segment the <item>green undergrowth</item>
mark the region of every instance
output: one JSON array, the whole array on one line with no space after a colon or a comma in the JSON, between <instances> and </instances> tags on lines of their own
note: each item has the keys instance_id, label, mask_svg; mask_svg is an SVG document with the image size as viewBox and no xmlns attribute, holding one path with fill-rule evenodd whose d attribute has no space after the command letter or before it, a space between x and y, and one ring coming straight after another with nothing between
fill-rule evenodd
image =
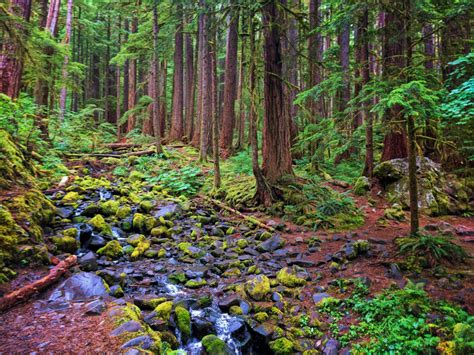
<instances>
[{"instance_id":1,"label":"green undergrowth","mask_svg":"<svg viewBox=\"0 0 474 355\"><path fill-rule=\"evenodd\" d=\"M388 289L372 298L367 298L367 287L362 283L357 281L351 296L343 300L339 300L332 298L326 299L319 304L319 311L325 316L330 317L333 321L330 326L331 334L340 341L342 346L352 344L352 352L356 354L379 354L383 353L398 354L432 353L441 352L451 354L462 354L471 353L474 349L474 318L461 308L443 301L437 301L430 299L427 293L418 285L410 283L403 289L394 288ZM350 323L349 327L341 326Z\"/></svg>"}]
</instances>

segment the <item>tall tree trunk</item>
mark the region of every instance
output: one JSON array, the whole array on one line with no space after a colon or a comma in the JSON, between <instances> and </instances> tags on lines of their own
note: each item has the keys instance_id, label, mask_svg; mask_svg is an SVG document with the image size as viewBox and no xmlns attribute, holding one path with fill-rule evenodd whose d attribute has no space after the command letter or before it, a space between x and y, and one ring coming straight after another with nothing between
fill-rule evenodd
<instances>
[{"instance_id":1,"label":"tall tree trunk","mask_svg":"<svg viewBox=\"0 0 474 355\"><path fill-rule=\"evenodd\" d=\"M153 128L155 139L156 153L160 154L163 152L161 144L161 123L159 117L159 108L157 90L157 86L158 54L158 10L157 12L158 4L158 0L154 0L153 13L153 52L151 72L151 97L153 98L152 109L152 118Z\"/></svg>"},{"instance_id":2,"label":"tall tree trunk","mask_svg":"<svg viewBox=\"0 0 474 355\"><path fill-rule=\"evenodd\" d=\"M193 133L194 127L194 95L195 91L194 74L194 56L193 39L190 33L186 33L185 38L185 52L186 56L185 79L185 122L186 126L185 129L185 133L188 142L191 141Z\"/></svg>"},{"instance_id":3,"label":"tall tree trunk","mask_svg":"<svg viewBox=\"0 0 474 355\"><path fill-rule=\"evenodd\" d=\"M213 155L214 185L214 189L219 189L221 185L220 163L219 150L219 136L218 113L218 109L217 102L218 98L217 81L217 51L215 39L212 46L211 61L211 68L212 76L211 80L212 84L211 94L212 98L212 141Z\"/></svg>"},{"instance_id":4,"label":"tall tree trunk","mask_svg":"<svg viewBox=\"0 0 474 355\"><path fill-rule=\"evenodd\" d=\"M298 37L298 31L296 21L297 20L288 13L285 22L285 30L282 35L283 73L283 77L285 81L284 89L285 105L290 122L291 138L291 143L295 142L298 131L296 122L297 108L293 103L296 97L298 85L298 74L297 61L298 55L297 51ZM293 9L298 5L298 0L290 0L290 4ZM287 0L280 1L287 7L288 2Z\"/></svg>"},{"instance_id":5,"label":"tall tree trunk","mask_svg":"<svg viewBox=\"0 0 474 355\"><path fill-rule=\"evenodd\" d=\"M346 110L347 104L350 99L350 93L349 70L349 60L350 38L350 24L344 20L338 40L340 49L340 62L342 73L342 82L343 86L339 94L338 111L342 113Z\"/></svg>"},{"instance_id":6,"label":"tall tree trunk","mask_svg":"<svg viewBox=\"0 0 474 355\"><path fill-rule=\"evenodd\" d=\"M120 123L121 113L121 74L120 65L116 64L116 68L115 72L116 80L115 84L116 88L116 115L115 119L116 121L116 125L117 141L119 141L121 136L121 127ZM119 52L122 45L121 28L121 18L119 15L117 27L118 39L118 50Z\"/></svg>"},{"instance_id":7,"label":"tall tree trunk","mask_svg":"<svg viewBox=\"0 0 474 355\"><path fill-rule=\"evenodd\" d=\"M254 198L258 204L262 204L267 207L271 205L274 199L273 190L266 181L259 164L257 125L257 105L258 95L256 89L256 84L257 80L256 73L256 59L255 32L254 15L252 14L249 20L249 39L250 45L249 68L249 78L250 90L249 135L252 154L252 169L256 182L256 192Z\"/></svg>"},{"instance_id":8,"label":"tall tree trunk","mask_svg":"<svg viewBox=\"0 0 474 355\"><path fill-rule=\"evenodd\" d=\"M309 86L313 87L321 83L323 79L322 72L323 39L320 33L321 14L320 12L321 0L310 0L309 10L310 28L312 33L309 37L308 49L309 65ZM323 96L322 96L312 102L311 107L312 119L313 123L317 117L325 117L325 111L324 107L325 105Z\"/></svg>"},{"instance_id":9,"label":"tall tree trunk","mask_svg":"<svg viewBox=\"0 0 474 355\"><path fill-rule=\"evenodd\" d=\"M425 58L424 65L428 75L435 75L434 69L435 49L433 27L431 24L425 24L422 31L424 38L424 52ZM425 129L424 152L426 156L432 159L436 159L436 128L433 121L427 115L425 123Z\"/></svg>"},{"instance_id":10,"label":"tall tree trunk","mask_svg":"<svg viewBox=\"0 0 474 355\"><path fill-rule=\"evenodd\" d=\"M237 151L242 149L245 139L245 128L246 112L243 97L243 90L245 83L245 51L246 41L244 36L241 42L240 60L239 67L239 82L237 92L237 100L239 103L238 131L238 137L236 147Z\"/></svg>"},{"instance_id":11,"label":"tall tree trunk","mask_svg":"<svg viewBox=\"0 0 474 355\"><path fill-rule=\"evenodd\" d=\"M206 0L200 0L200 4L204 12L204 13L201 19L202 23L201 25L202 31L201 37L202 41L202 53L200 57L201 58L202 78L201 88L202 92L201 107L201 122L200 145L200 161L206 161L208 152L210 147L210 143L212 124L212 95L208 95L212 90L212 73L211 52L209 40L209 14L208 16L209 6Z\"/></svg>"},{"instance_id":12,"label":"tall tree trunk","mask_svg":"<svg viewBox=\"0 0 474 355\"><path fill-rule=\"evenodd\" d=\"M202 100L203 96L202 89L202 84L203 70L202 66L203 44L203 15L202 10L199 15L198 22L198 29L196 61L197 85L197 98L196 115L196 119L195 126L191 143L192 146L196 147L200 147L202 108Z\"/></svg>"},{"instance_id":13,"label":"tall tree trunk","mask_svg":"<svg viewBox=\"0 0 474 355\"><path fill-rule=\"evenodd\" d=\"M405 8L404 0L397 0L391 2L386 9L384 33L383 68L383 78L392 82L392 86L400 82L401 76L406 65L406 59L405 55L406 51L406 23L404 18ZM407 148L406 131L403 126L398 123L403 121L401 114L402 109L398 104L385 113L384 120L388 129L384 138L384 144L381 161L384 161L399 158L406 158L408 153Z\"/></svg>"},{"instance_id":14,"label":"tall tree trunk","mask_svg":"<svg viewBox=\"0 0 474 355\"><path fill-rule=\"evenodd\" d=\"M161 132L161 139L165 136L166 125L167 111L167 103L166 99L167 95L166 93L167 81L167 62L163 60L160 64L160 71L158 87L159 106L158 109L158 119L160 123L159 132Z\"/></svg>"},{"instance_id":15,"label":"tall tree trunk","mask_svg":"<svg viewBox=\"0 0 474 355\"><path fill-rule=\"evenodd\" d=\"M39 78L36 83L34 97L35 95L35 102L38 107L37 118L37 125L41 132L42 139L49 141L48 116L48 101L51 83L45 78ZM60 0L52 0L49 7L45 30L49 32L51 36L55 36L57 32L57 25L60 7ZM51 59L54 53L54 48L48 45L43 50L46 58L45 73L46 75L50 74L52 67Z\"/></svg>"},{"instance_id":16,"label":"tall tree trunk","mask_svg":"<svg viewBox=\"0 0 474 355\"><path fill-rule=\"evenodd\" d=\"M64 60L62 77L63 75L63 86L60 93L60 120L63 122L66 108L67 90L68 71L69 59L69 54L66 54ZM69 48L70 41L72 29L73 7L73 0L68 0L67 6L66 29L66 34L63 43Z\"/></svg>"},{"instance_id":17,"label":"tall tree trunk","mask_svg":"<svg viewBox=\"0 0 474 355\"><path fill-rule=\"evenodd\" d=\"M277 0L272 0L263 5L264 43L264 114L263 137L263 173L267 181L272 184L277 183L283 175L293 174L291 153L290 130L290 125L289 118L284 106L285 104L283 92L282 69L282 64L280 40L281 36L278 23L282 20L277 6Z\"/></svg>"},{"instance_id":18,"label":"tall tree trunk","mask_svg":"<svg viewBox=\"0 0 474 355\"><path fill-rule=\"evenodd\" d=\"M369 28L369 13L368 4L365 5L360 15L358 24L357 45L358 49L359 65L360 86L361 90L369 83L371 70L370 71L369 54L369 40L368 36ZM363 174L372 180L373 175L374 159L373 138L373 118L368 108L368 103L364 101L361 104L360 112L361 120L366 122L366 150L364 172Z\"/></svg>"},{"instance_id":19,"label":"tall tree trunk","mask_svg":"<svg viewBox=\"0 0 474 355\"><path fill-rule=\"evenodd\" d=\"M18 97L20 90L22 73L23 71L23 62L24 48L15 39L4 36L0 45L0 92L14 99ZM29 21L31 13L31 0L10 0L9 11L16 16L21 18L26 21ZM19 25L17 30L24 31Z\"/></svg>"},{"instance_id":20,"label":"tall tree trunk","mask_svg":"<svg viewBox=\"0 0 474 355\"><path fill-rule=\"evenodd\" d=\"M123 111L124 113L128 111L128 107L129 89L130 84L129 79L130 61L127 59L124 64L123 73ZM126 17L124 20L124 43L128 43L129 21ZM120 132L125 133L124 127L123 129L122 127Z\"/></svg>"},{"instance_id":21,"label":"tall tree trunk","mask_svg":"<svg viewBox=\"0 0 474 355\"><path fill-rule=\"evenodd\" d=\"M173 95L173 100L172 117L169 138L170 141L180 140L184 137L183 118L184 99L183 80L183 37L182 6L178 4L177 9L177 15L179 19L179 22L176 27L175 38L174 66Z\"/></svg>"},{"instance_id":22,"label":"tall tree trunk","mask_svg":"<svg viewBox=\"0 0 474 355\"><path fill-rule=\"evenodd\" d=\"M129 60L128 81L128 110L132 110L136 106L137 96L137 59L134 58ZM136 119L135 115L129 115L127 125L127 133L131 132L135 127ZM138 28L138 19L136 16L132 19L131 30L132 34L137 32Z\"/></svg>"},{"instance_id":23,"label":"tall tree trunk","mask_svg":"<svg viewBox=\"0 0 474 355\"><path fill-rule=\"evenodd\" d=\"M238 39L239 10L236 6L236 0L231 0L230 3L232 9L229 14L226 50L224 86L223 102L223 106L221 122L220 139L219 145L222 150L222 154L225 158L230 155L232 151L233 134L235 125L235 102L237 94L237 61Z\"/></svg>"}]
</instances>

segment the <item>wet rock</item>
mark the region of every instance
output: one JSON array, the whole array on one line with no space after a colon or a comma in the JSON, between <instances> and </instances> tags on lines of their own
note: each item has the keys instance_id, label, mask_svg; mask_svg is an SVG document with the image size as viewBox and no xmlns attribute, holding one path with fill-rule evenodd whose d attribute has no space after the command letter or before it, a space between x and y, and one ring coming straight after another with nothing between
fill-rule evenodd
<instances>
[{"instance_id":1,"label":"wet rock","mask_svg":"<svg viewBox=\"0 0 474 355\"><path fill-rule=\"evenodd\" d=\"M121 277L119 272L115 270L102 269L96 273L99 276L103 279L104 279L107 284L112 285L119 283L121 281Z\"/></svg>"},{"instance_id":2,"label":"wet rock","mask_svg":"<svg viewBox=\"0 0 474 355\"><path fill-rule=\"evenodd\" d=\"M317 304L323 300L332 296L328 295L330 294L324 293L314 293L312 297L315 304Z\"/></svg>"},{"instance_id":3,"label":"wet rock","mask_svg":"<svg viewBox=\"0 0 474 355\"><path fill-rule=\"evenodd\" d=\"M153 341L150 336L139 336L128 341L124 344L123 344L121 348L125 349L133 347L139 347L145 350L147 350L151 348L154 342Z\"/></svg>"},{"instance_id":4,"label":"wet rock","mask_svg":"<svg viewBox=\"0 0 474 355\"><path fill-rule=\"evenodd\" d=\"M82 213L82 215L89 217L92 217L96 215L101 213L101 209L100 206L94 203L90 203L92 204L88 204L84 209Z\"/></svg>"},{"instance_id":5,"label":"wet rock","mask_svg":"<svg viewBox=\"0 0 474 355\"><path fill-rule=\"evenodd\" d=\"M87 272L82 272L74 275L65 281L58 287L55 290L50 297L49 300L53 301L62 300L86 300L100 296L103 296L107 294L107 290L101 277L95 274Z\"/></svg>"},{"instance_id":6,"label":"wet rock","mask_svg":"<svg viewBox=\"0 0 474 355\"><path fill-rule=\"evenodd\" d=\"M182 210L180 206L178 204L172 203L174 204L171 204L159 207L157 211L153 215L157 218L162 217L166 217L168 218L181 214Z\"/></svg>"},{"instance_id":7,"label":"wet rock","mask_svg":"<svg viewBox=\"0 0 474 355\"><path fill-rule=\"evenodd\" d=\"M337 340L333 339L329 339L325 345L323 349L323 355L338 355L338 351L340 347L340 343Z\"/></svg>"},{"instance_id":8,"label":"wet rock","mask_svg":"<svg viewBox=\"0 0 474 355\"><path fill-rule=\"evenodd\" d=\"M94 252L90 251L79 259L79 264L82 270L87 271L95 271L98 269L97 258Z\"/></svg>"},{"instance_id":9,"label":"wet rock","mask_svg":"<svg viewBox=\"0 0 474 355\"><path fill-rule=\"evenodd\" d=\"M308 259L298 259L294 258L292 259L288 259L287 262L289 266L295 265L303 267L312 267L316 266L316 263Z\"/></svg>"},{"instance_id":10,"label":"wet rock","mask_svg":"<svg viewBox=\"0 0 474 355\"><path fill-rule=\"evenodd\" d=\"M221 310L225 312L227 312L230 308L232 306L239 305L241 301L241 299L239 295L235 294L231 294L219 300L218 305Z\"/></svg>"},{"instance_id":11,"label":"wet rock","mask_svg":"<svg viewBox=\"0 0 474 355\"><path fill-rule=\"evenodd\" d=\"M346 246L345 244L343 251L345 258L349 260L353 260L357 258L357 250L353 244L347 244Z\"/></svg>"},{"instance_id":12,"label":"wet rock","mask_svg":"<svg viewBox=\"0 0 474 355\"><path fill-rule=\"evenodd\" d=\"M61 208L57 208L57 215L64 219L69 219L73 216L74 212L74 208L70 207L63 207Z\"/></svg>"},{"instance_id":13,"label":"wet rock","mask_svg":"<svg viewBox=\"0 0 474 355\"><path fill-rule=\"evenodd\" d=\"M282 248L285 244L285 241L278 235L273 235L271 238L266 240L258 245L257 250L261 252L273 252L278 249Z\"/></svg>"},{"instance_id":14,"label":"wet rock","mask_svg":"<svg viewBox=\"0 0 474 355\"><path fill-rule=\"evenodd\" d=\"M390 277L396 280L402 280L403 278L403 276L398 265L396 263L392 263L391 265L390 263L390 268L388 273Z\"/></svg>"},{"instance_id":15,"label":"wet rock","mask_svg":"<svg viewBox=\"0 0 474 355\"><path fill-rule=\"evenodd\" d=\"M123 334L127 332L131 333L133 332L137 332L142 330L142 327L140 323L136 321L132 320L123 324L111 332L112 337L113 336L118 336Z\"/></svg>"},{"instance_id":16,"label":"wet rock","mask_svg":"<svg viewBox=\"0 0 474 355\"><path fill-rule=\"evenodd\" d=\"M201 342L208 355L230 355L235 353L230 349L226 343L215 335L211 334L204 337Z\"/></svg>"},{"instance_id":17,"label":"wet rock","mask_svg":"<svg viewBox=\"0 0 474 355\"><path fill-rule=\"evenodd\" d=\"M93 227L90 225L85 223L81 223L76 226L76 227L78 231L79 241L80 239L81 246L87 246L92 236L93 231Z\"/></svg>"},{"instance_id":18,"label":"wet rock","mask_svg":"<svg viewBox=\"0 0 474 355\"><path fill-rule=\"evenodd\" d=\"M96 251L103 247L107 244L107 240L104 238L102 236L93 234L92 238L91 238L89 243L87 247L89 249Z\"/></svg>"},{"instance_id":19,"label":"wet rock","mask_svg":"<svg viewBox=\"0 0 474 355\"><path fill-rule=\"evenodd\" d=\"M110 291L109 294L114 297L119 298L124 296L124 292L121 286L119 285L114 285L110 287Z\"/></svg>"},{"instance_id":20,"label":"wet rock","mask_svg":"<svg viewBox=\"0 0 474 355\"><path fill-rule=\"evenodd\" d=\"M275 330L275 326L272 324L268 322L267 322L252 328L251 328L256 338L265 343L268 343L269 339L270 341L273 335Z\"/></svg>"},{"instance_id":21,"label":"wet rock","mask_svg":"<svg viewBox=\"0 0 474 355\"><path fill-rule=\"evenodd\" d=\"M96 300L91 302L86 305L86 315L98 315L102 314L105 310L106 309L106 305L104 301L102 300Z\"/></svg>"}]
</instances>

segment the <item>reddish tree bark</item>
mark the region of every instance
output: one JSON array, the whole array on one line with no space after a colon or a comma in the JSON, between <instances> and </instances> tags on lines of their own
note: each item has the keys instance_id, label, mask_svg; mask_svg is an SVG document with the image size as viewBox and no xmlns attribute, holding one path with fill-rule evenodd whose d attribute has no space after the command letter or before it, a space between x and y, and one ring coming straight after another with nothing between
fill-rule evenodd
<instances>
[{"instance_id":1,"label":"reddish tree bark","mask_svg":"<svg viewBox=\"0 0 474 355\"><path fill-rule=\"evenodd\" d=\"M121 127L120 123L121 113L121 74L120 65L116 64L115 72L116 80L115 84L116 106L116 116L115 118L116 122L117 141L119 141L121 136ZM121 27L121 19L119 16L117 26L118 32L117 30L118 36L118 52L122 44Z\"/></svg>"},{"instance_id":2,"label":"reddish tree bark","mask_svg":"<svg viewBox=\"0 0 474 355\"><path fill-rule=\"evenodd\" d=\"M235 102L237 94L237 61L238 39L238 35L239 13L238 9L233 9L229 15L226 50L224 86L223 103L220 134L220 147L222 150L222 155L226 157L226 156L230 155L232 148L233 134L235 125ZM231 0L230 5L234 7L236 4L235 0Z\"/></svg>"},{"instance_id":3,"label":"reddish tree bark","mask_svg":"<svg viewBox=\"0 0 474 355\"><path fill-rule=\"evenodd\" d=\"M350 100L350 92L349 69L349 60L350 38L350 25L347 21L342 24L341 32L338 37L339 47L340 47L339 58L342 72L342 76L343 86L339 94L338 107L339 112L342 112L346 109L348 101Z\"/></svg>"},{"instance_id":4,"label":"reddish tree bark","mask_svg":"<svg viewBox=\"0 0 474 355\"><path fill-rule=\"evenodd\" d=\"M159 109L157 83L158 79L157 75L158 65L158 30L159 32L158 23L158 0L154 0L153 13L153 53L151 67L151 87L150 89L153 100L152 107L152 117L153 131L155 138L156 153L159 154L163 152L161 142L161 123L159 117Z\"/></svg>"},{"instance_id":5,"label":"reddish tree bark","mask_svg":"<svg viewBox=\"0 0 474 355\"><path fill-rule=\"evenodd\" d=\"M239 103L239 115L237 123L238 131L238 138L236 146L236 150L239 150L243 148L245 131L246 112L244 104L243 95L243 88L245 84L245 52L246 42L245 37L243 37L241 43L240 59L239 68L239 81L237 93L237 100ZM242 19L242 25L244 22Z\"/></svg>"},{"instance_id":6,"label":"reddish tree bark","mask_svg":"<svg viewBox=\"0 0 474 355\"><path fill-rule=\"evenodd\" d=\"M128 105L127 109L131 110L135 107L137 98L137 59L130 59L129 63L128 78ZM134 128L136 119L134 115L130 115L128 118L127 127L127 133L131 132ZM136 33L138 29L138 18L134 17L132 21L131 28L131 33Z\"/></svg>"},{"instance_id":7,"label":"reddish tree bark","mask_svg":"<svg viewBox=\"0 0 474 355\"><path fill-rule=\"evenodd\" d=\"M180 20L176 27L175 38L174 67L173 94L173 101L171 125L169 136L169 141L180 140L184 137L183 118L184 99L183 82L183 38L182 5L177 5L177 15Z\"/></svg>"},{"instance_id":8,"label":"reddish tree bark","mask_svg":"<svg viewBox=\"0 0 474 355\"><path fill-rule=\"evenodd\" d=\"M203 43L203 18L204 14L200 13L198 20L198 29L196 61L197 83L197 95L196 118L195 127L192 138L191 143L194 147L199 147L200 145L201 122L202 114L202 96L203 98L202 89L202 76L203 72L202 63L202 57L203 51L202 47Z\"/></svg>"},{"instance_id":9,"label":"reddish tree bark","mask_svg":"<svg viewBox=\"0 0 474 355\"><path fill-rule=\"evenodd\" d=\"M14 99L18 97L20 90L22 73L23 71L23 60L24 48L18 44L16 40L5 36L4 37L0 46L0 92ZM9 12L27 21L29 21L31 13L31 0L10 0L9 8ZM19 25L17 30L24 31L24 29Z\"/></svg>"},{"instance_id":10,"label":"reddish tree bark","mask_svg":"<svg viewBox=\"0 0 474 355\"><path fill-rule=\"evenodd\" d=\"M281 36L279 28L281 17L277 5L276 0L270 0L263 7L264 41L264 108L263 141L263 173L266 179L270 183L277 183L283 175L293 174L292 165L290 135L290 124L288 115L285 109L285 102L283 92L281 48L280 41Z\"/></svg>"},{"instance_id":11,"label":"reddish tree bark","mask_svg":"<svg viewBox=\"0 0 474 355\"><path fill-rule=\"evenodd\" d=\"M385 80L389 80L395 83L401 79L402 72L406 65L406 59L405 55L406 49L406 32L404 15L405 11L404 5L404 0L397 0L390 3L390 5L386 8L385 19L383 51L383 76ZM403 122L404 120L401 115L402 107L395 106L389 110L385 114L384 120L389 128L384 137L384 144L381 161L384 161L399 158L406 158L408 153L407 146L406 132L403 126L395 121Z\"/></svg>"},{"instance_id":12,"label":"reddish tree bark","mask_svg":"<svg viewBox=\"0 0 474 355\"><path fill-rule=\"evenodd\" d=\"M185 122L186 126L184 131L188 141L190 141L192 138L194 127L194 95L195 91L194 74L194 57L193 38L188 32L185 36L185 52L186 56L185 77Z\"/></svg>"},{"instance_id":13,"label":"reddish tree bark","mask_svg":"<svg viewBox=\"0 0 474 355\"><path fill-rule=\"evenodd\" d=\"M201 122L200 145L200 160L203 161L207 160L207 155L210 147L210 143L212 124L212 95L208 94L212 92L212 73L211 50L209 40L209 16L207 12L209 8L206 0L200 0L200 4L204 12L202 17L200 20L202 21L201 26L202 31L201 36L202 43L201 48L202 52L200 57L201 61L202 74L201 83L202 96L201 103Z\"/></svg>"},{"instance_id":14,"label":"reddish tree bark","mask_svg":"<svg viewBox=\"0 0 474 355\"><path fill-rule=\"evenodd\" d=\"M165 135L167 116L166 88L167 86L167 62L163 60L160 64L159 78L158 89L159 104L158 109L158 117L160 124L159 128L161 133L161 137L162 139Z\"/></svg>"}]
</instances>

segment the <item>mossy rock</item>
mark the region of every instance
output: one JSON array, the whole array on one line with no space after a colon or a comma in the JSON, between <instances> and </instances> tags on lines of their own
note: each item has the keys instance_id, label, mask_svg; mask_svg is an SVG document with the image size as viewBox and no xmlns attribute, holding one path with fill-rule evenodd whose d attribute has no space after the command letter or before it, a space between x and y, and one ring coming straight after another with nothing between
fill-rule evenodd
<instances>
[{"instance_id":1,"label":"mossy rock","mask_svg":"<svg viewBox=\"0 0 474 355\"><path fill-rule=\"evenodd\" d=\"M225 342L216 336L217 335L206 335L201 341L202 344L205 350L208 355L228 355L232 354L231 350L230 349Z\"/></svg>"},{"instance_id":2,"label":"mossy rock","mask_svg":"<svg viewBox=\"0 0 474 355\"><path fill-rule=\"evenodd\" d=\"M181 306L177 306L175 309L176 320L176 324L182 335L185 341L191 336L191 318L190 314L188 310Z\"/></svg>"},{"instance_id":3,"label":"mossy rock","mask_svg":"<svg viewBox=\"0 0 474 355\"><path fill-rule=\"evenodd\" d=\"M133 234L127 238L127 243L133 246L133 247L137 247L139 244L140 243L146 239L144 235L138 234Z\"/></svg>"},{"instance_id":4,"label":"mossy rock","mask_svg":"<svg viewBox=\"0 0 474 355\"><path fill-rule=\"evenodd\" d=\"M399 204L395 204L390 208L388 208L384 210L384 217L388 219L397 221L401 221L405 220L405 214L402 208Z\"/></svg>"},{"instance_id":5,"label":"mossy rock","mask_svg":"<svg viewBox=\"0 0 474 355\"><path fill-rule=\"evenodd\" d=\"M147 216L140 213L135 213L132 224L134 230L135 230L141 233L147 233L151 231L154 227L156 225L156 221L154 217L150 216Z\"/></svg>"},{"instance_id":6,"label":"mossy rock","mask_svg":"<svg viewBox=\"0 0 474 355\"><path fill-rule=\"evenodd\" d=\"M68 236L62 236L64 237L57 236L56 237L52 237L51 240L53 243L60 251L68 253L75 253L78 247L78 243L76 239L72 237Z\"/></svg>"},{"instance_id":7,"label":"mossy rock","mask_svg":"<svg viewBox=\"0 0 474 355\"><path fill-rule=\"evenodd\" d=\"M238 316L239 315L243 315L243 311L241 307L236 305L232 306L231 306L229 310L229 314L232 315Z\"/></svg>"},{"instance_id":8,"label":"mossy rock","mask_svg":"<svg viewBox=\"0 0 474 355\"><path fill-rule=\"evenodd\" d=\"M131 207L127 206L119 206L115 214L116 217L121 220L126 218L131 215L132 211Z\"/></svg>"},{"instance_id":9,"label":"mossy rock","mask_svg":"<svg viewBox=\"0 0 474 355\"><path fill-rule=\"evenodd\" d=\"M277 279L280 283L281 284L287 287L293 288L303 286L307 283L305 279L298 276L296 268L290 268L286 267L282 269L277 273Z\"/></svg>"},{"instance_id":10,"label":"mossy rock","mask_svg":"<svg viewBox=\"0 0 474 355\"><path fill-rule=\"evenodd\" d=\"M163 236L164 237L169 237L171 234L169 230L166 226L162 225L161 226L153 228L150 233L152 236L159 237Z\"/></svg>"},{"instance_id":11,"label":"mossy rock","mask_svg":"<svg viewBox=\"0 0 474 355\"><path fill-rule=\"evenodd\" d=\"M241 276L241 272L240 269L236 268L232 268L225 271L222 276L228 278L238 277Z\"/></svg>"},{"instance_id":12,"label":"mossy rock","mask_svg":"<svg viewBox=\"0 0 474 355\"><path fill-rule=\"evenodd\" d=\"M139 209L141 212L148 213L154 208L154 204L152 201L146 200L142 200L139 205Z\"/></svg>"},{"instance_id":13,"label":"mossy rock","mask_svg":"<svg viewBox=\"0 0 474 355\"><path fill-rule=\"evenodd\" d=\"M26 152L20 145L16 144L11 135L6 131L0 128L0 161L2 162L0 165L0 189L4 189L7 190L14 186L30 187L34 186L34 177L36 173L34 166L31 162L25 158Z\"/></svg>"},{"instance_id":14,"label":"mossy rock","mask_svg":"<svg viewBox=\"0 0 474 355\"><path fill-rule=\"evenodd\" d=\"M262 323L268 320L269 317L267 313L265 312L259 312L254 315L254 318L257 322Z\"/></svg>"},{"instance_id":15,"label":"mossy rock","mask_svg":"<svg viewBox=\"0 0 474 355\"><path fill-rule=\"evenodd\" d=\"M109 260L114 260L118 258L123 255L123 249L119 242L115 240L108 242L104 247L99 249L97 252L98 255L102 255L106 256Z\"/></svg>"},{"instance_id":16,"label":"mossy rock","mask_svg":"<svg viewBox=\"0 0 474 355\"><path fill-rule=\"evenodd\" d=\"M70 191L62 198L62 202L66 204L75 203L77 203L79 199L80 200L81 197L78 192Z\"/></svg>"},{"instance_id":17,"label":"mossy rock","mask_svg":"<svg viewBox=\"0 0 474 355\"><path fill-rule=\"evenodd\" d=\"M294 343L286 338L283 337L269 343L270 347L274 354L279 355L289 355L294 353Z\"/></svg>"},{"instance_id":18,"label":"mossy rock","mask_svg":"<svg viewBox=\"0 0 474 355\"><path fill-rule=\"evenodd\" d=\"M95 230L106 235L111 236L113 235L112 230L110 226L105 220L102 215L99 214L94 217L88 221L88 225L89 224L94 227Z\"/></svg>"},{"instance_id":19,"label":"mossy rock","mask_svg":"<svg viewBox=\"0 0 474 355\"><path fill-rule=\"evenodd\" d=\"M203 287L207 285L207 281L203 279L197 279L193 280L188 280L185 284L186 287L188 288L195 289Z\"/></svg>"},{"instance_id":20,"label":"mossy rock","mask_svg":"<svg viewBox=\"0 0 474 355\"><path fill-rule=\"evenodd\" d=\"M103 202L100 206L103 214L107 216L109 216L116 215L118 211L120 206L120 202L115 200L110 200Z\"/></svg>"},{"instance_id":21,"label":"mossy rock","mask_svg":"<svg viewBox=\"0 0 474 355\"><path fill-rule=\"evenodd\" d=\"M142 255L150 248L151 244L150 240L144 240L138 243L131 255L131 259L134 260L138 259L141 255Z\"/></svg>"},{"instance_id":22,"label":"mossy rock","mask_svg":"<svg viewBox=\"0 0 474 355\"><path fill-rule=\"evenodd\" d=\"M270 280L265 275L259 275L249 280L245 284L245 290L249 296L253 298L254 300L259 301L263 300L270 291Z\"/></svg>"},{"instance_id":23,"label":"mossy rock","mask_svg":"<svg viewBox=\"0 0 474 355\"><path fill-rule=\"evenodd\" d=\"M78 232L77 228L70 228L63 231L63 235L66 237L77 238L78 234Z\"/></svg>"},{"instance_id":24,"label":"mossy rock","mask_svg":"<svg viewBox=\"0 0 474 355\"><path fill-rule=\"evenodd\" d=\"M171 314L173 305L173 301L167 301L158 305L154 310L156 313L158 318L163 320L167 322L169 321Z\"/></svg>"}]
</instances>

